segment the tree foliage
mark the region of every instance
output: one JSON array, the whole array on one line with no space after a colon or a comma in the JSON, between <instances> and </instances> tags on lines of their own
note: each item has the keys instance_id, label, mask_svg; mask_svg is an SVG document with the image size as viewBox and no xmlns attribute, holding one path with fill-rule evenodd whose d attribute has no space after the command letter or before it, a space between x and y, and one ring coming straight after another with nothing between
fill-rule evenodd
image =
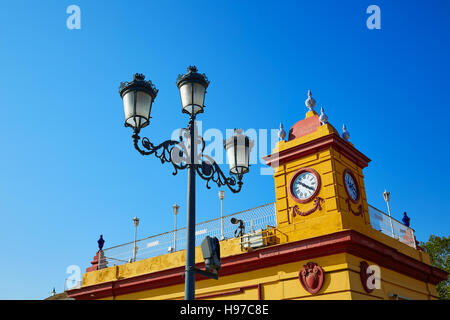
<instances>
[{"instance_id":1,"label":"tree foliage","mask_svg":"<svg viewBox=\"0 0 450 320\"><path fill-rule=\"evenodd\" d=\"M450 273L450 262L449 258L450 244L450 237L439 237L432 234L427 242L421 242L420 245L430 256L431 263L435 266L449 273ZM441 299L450 300L450 282L448 279L446 281L442 281L435 287Z\"/></svg>"}]
</instances>

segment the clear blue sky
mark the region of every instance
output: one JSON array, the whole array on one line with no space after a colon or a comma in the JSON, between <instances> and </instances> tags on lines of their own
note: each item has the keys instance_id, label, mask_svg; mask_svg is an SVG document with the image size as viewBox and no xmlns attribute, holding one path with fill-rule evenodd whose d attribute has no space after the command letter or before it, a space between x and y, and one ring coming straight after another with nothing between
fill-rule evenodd
<instances>
[{"instance_id":1,"label":"clear blue sky","mask_svg":"<svg viewBox=\"0 0 450 320\"><path fill-rule=\"evenodd\" d=\"M142 157L133 149L130 128L124 128L122 102L117 91L120 81L129 81L135 72L144 73L160 90L153 108L151 125L141 133L157 143L167 139L174 129L185 126L188 118L180 112L180 103L175 78L193 63L212 80L206 98L207 110L199 117L203 122L203 129L214 128L221 130L238 127L271 130L282 122L287 130L306 113L304 102L308 88L312 91L318 106L324 106L330 122L339 130L346 123L354 145L373 160L364 171L367 196L370 204L385 210L382 193L386 187L391 193L391 207L394 218L401 219L403 211L407 210L419 241L427 240L430 234L448 237L450 200L449 135L450 1L98 1L77 0L31 1L15 0L3 4L0 14L0 78L2 123L0 127L0 252L0 299L41 299L49 295L52 288L62 292L67 266L75 264L85 269L96 252L99 233L104 235L107 247L133 240L132 216L141 217L139 237L169 231L173 226L172 203L180 204L179 224L184 227L186 216L186 171L173 177L171 167L152 157ZM259 175L262 164L257 164L245 178L244 190L235 196L226 191L225 210L226 214L274 201L273 177ZM197 185L197 222L218 217L220 208L216 186L208 191L201 180ZM68 30L66 9L71 3L81 7L81 30ZM381 8L381 30L368 30L366 8L375 3Z\"/></svg>"}]
</instances>

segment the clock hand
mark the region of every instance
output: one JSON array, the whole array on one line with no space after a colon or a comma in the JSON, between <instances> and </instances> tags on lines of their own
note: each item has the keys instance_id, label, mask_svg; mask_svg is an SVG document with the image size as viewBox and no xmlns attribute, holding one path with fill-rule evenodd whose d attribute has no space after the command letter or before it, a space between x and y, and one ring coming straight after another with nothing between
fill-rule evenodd
<instances>
[{"instance_id":1,"label":"clock hand","mask_svg":"<svg viewBox=\"0 0 450 320\"><path fill-rule=\"evenodd\" d=\"M306 188L311 190L314 191L314 188L311 187L299 181L298 183Z\"/></svg>"}]
</instances>

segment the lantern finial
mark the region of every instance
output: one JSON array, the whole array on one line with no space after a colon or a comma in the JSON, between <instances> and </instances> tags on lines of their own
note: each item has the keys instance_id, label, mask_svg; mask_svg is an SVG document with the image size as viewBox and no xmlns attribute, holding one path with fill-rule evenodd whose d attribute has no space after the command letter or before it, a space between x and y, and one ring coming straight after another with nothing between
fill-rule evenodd
<instances>
[{"instance_id":1,"label":"lantern finial","mask_svg":"<svg viewBox=\"0 0 450 320\"><path fill-rule=\"evenodd\" d=\"M133 80L141 81L145 80L145 75L141 73L135 73L133 76Z\"/></svg>"},{"instance_id":2,"label":"lantern finial","mask_svg":"<svg viewBox=\"0 0 450 320\"><path fill-rule=\"evenodd\" d=\"M187 70L189 73L193 73L198 72L198 70L196 66L189 66L187 69Z\"/></svg>"}]
</instances>

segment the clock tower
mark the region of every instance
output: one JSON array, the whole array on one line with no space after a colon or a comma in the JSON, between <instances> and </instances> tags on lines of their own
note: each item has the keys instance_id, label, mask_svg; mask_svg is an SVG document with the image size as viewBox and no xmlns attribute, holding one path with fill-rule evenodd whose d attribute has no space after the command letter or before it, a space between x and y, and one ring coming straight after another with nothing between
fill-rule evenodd
<instances>
[{"instance_id":1,"label":"clock tower","mask_svg":"<svg viewBox=\"0 0 450 320\"><path fill-rule=\"evenodd\" d=\"M363 234L370 233L371 228L364 182L363 169L368 166L370 159L355 148L349 140L349 135L344 125L342 137L338 132L328 121L323 109L320 117L313 109L316 102L308 91L309 96L305 103L309 110L304 118L293 125L289 132L287 142L282 138L277 144L271 155L265 157L265 162L274 169L277 219L277 229L286 236L280 238L280 242L287 242L305 239L351 229Z\"/></svg>"}]
</instances>

